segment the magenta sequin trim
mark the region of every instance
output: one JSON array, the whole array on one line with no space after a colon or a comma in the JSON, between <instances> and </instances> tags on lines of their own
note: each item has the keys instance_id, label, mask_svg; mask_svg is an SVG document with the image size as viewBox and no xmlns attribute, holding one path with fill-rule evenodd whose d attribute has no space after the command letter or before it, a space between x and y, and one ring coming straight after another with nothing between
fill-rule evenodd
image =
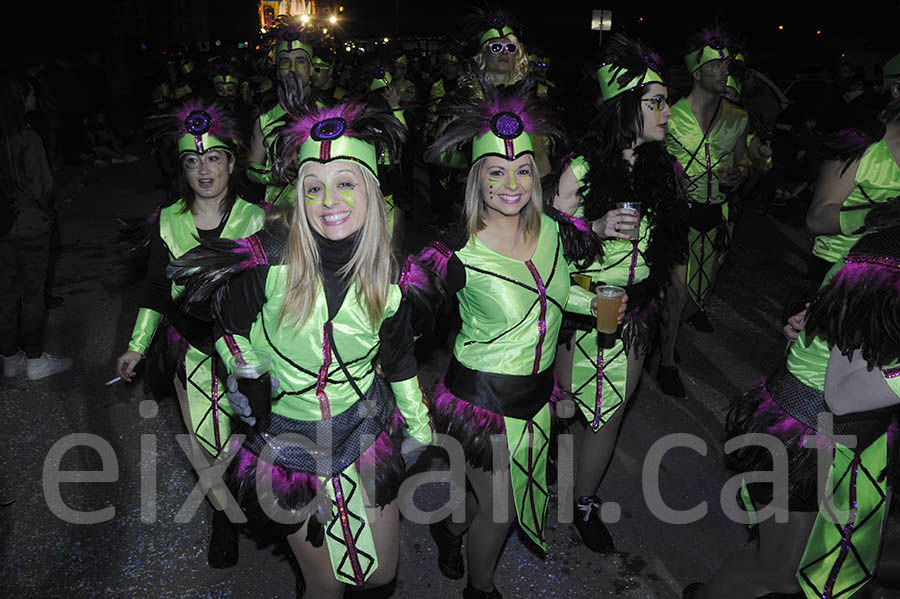
<instances>
[{"instance_id":1,"label":"magenta sequin trim","mask_svg":"<svg viewBox=\"0 0 900 599\"><path fill-rule=\"evenodd\" d=\"M223 338L229 351L232 355L236 355L242 353L234 338L232 334L225 334Z\"/></svg>"},{"instance_id":2,"label":"magenta sequin trim","mask_svg":"<svg viewBox=\"0 0 900 599\"><path fill-rule=\"evenodd\" d=\"M316 475L303 472L297 472L286 469L279 465L274 465L263 460L245 448L240 447L238 457L237 480L244 480L250 476L250 471L255 467L256 471L257 485L267 480L271 481L273 492L279 497L283 497L293 493L299 493L305 497L314 497L319 491L319 482ZM232 448L240 443L234 440Z\"/></svg>"},{"instance_id":3,"label":"magenta sequin trim","mask_svg":"<svg viewBox=\"0 0 900 599\"><path fill-rule=\"evenodd\" d=\"M629 286L633 284L634 282L636 265L639 251L638 250L638 240L632 240L633 245L631 259L629 269L628 281L627 285ZM640 223L638 226L638 237L640 234Z\"/></svg>"},{"instance_id":4,"label":"magenta sequin trim","mask_svg":"<svg viewBox=\"0 0 900 599\"><path fill-rule=\"evenodd\" d=\"M331 478L335 496L335 501L338 511L338 516L340 521L345 544L354 574L354 578L357 586L363 586L365 579L359 561L354 538L349 523L349 517L347 513L347 508L340 479L340 475Z\"/></svg>"},{"instance_id":5,"label":"magenta sequin trim","mask_svg":"<svg viewBox=\"0 0 900 599\"><path fill-rule=\"evenodd\" d=\"M323 354L323 361L318 373L316 385L316 397L319 402L322 418L325 419L331 418L330 402L325 391L328 373L332 359L329 338L327 332L327 327L331 324L327 321L323 327L323 344L322 348Z\"/></svg>"},{"instance_id":6,"label":"magenta sequin trim","mask_svg":"<svg viewBox=\"0 0 900 599\"><path fill-rule=\"evenodd\" d=\"M712 202L712 175L711 164L710 145L707 141L705 144L705 155L707 178L707 202Z\"/></svg>"},{"instance_id":7,"label":"magenta sequin trim","mask_svg":"<svg viewBox=\"0 0 900 599\"><path fill-rule=\"evenodd\" d=\"M320 151L320 160L324 162L330 160L331 156L331 146L332 142L329 140L325 140L321 142Z\"/></svg>"},{"instance_id":8,"label":"magenta sequin trim","mask_svg":"<svg viewBox=\"0 0 900 599\"><path fill-rule=\"evenodd\" d=\"M540 307L538 322L539 335L537 344L535 350L535 357L533 367L532 374L537 374L540 370L540 363L542 355L542 346L546 336L547 326L546 320L547 306L547 298L546 287L536 267L530 259L525 262L535 282L538 292Z\"/></svg>"},{"instance_id":9,"label":"magenta sequin trim","mask_svg":"<svg viewBox=\"0 0 900 599\"><path fill-rule=\"evenodd\" d=\"M254 261L257 265L263 265L267 264L267 257L263 248L262 244L256 235L254 235L247 238L249 247Z\"/></svg>"},{"instance_id":10,"label":"magenta sequin trim","mask_svg":"<svg viewBox=\"0 0 900 599\"><path fill-rule=\"evenodd\" d=\"M510 160L515 160L515 151L514 147L513 140L507 139L504 140L505 148L507 156Z\"/></svg>"},{"instance_id":11,"label":"magenta sequin trim","mask_svg":"<svg viewBox=\"0 0 900 599\"><path fill-rule=\"evenodd\" d=\"M603 383L604 357L604 349L602 345L602 340L598 332L597 370L595 375L596 379L595 402L594 417L592 423L592 427L595 431L599 429L601 422Z\"/></svg>"},{"instance_id":12,"label":"magenta sequin trim","mask_svg":"<svg viewBox=\"0 0 900 599\"><path fill-rule=\"evenodd\" d=\"M842 537L839 554L831 570L826 584L822 591L822 595L823 599L831 599L834 595L834 585L845 560L850 549L852 535L855 529L855 525L858 512L857 485L859 465L859 456L854 456L849 490L850 496L850 504L851 506L847 524L840 533Z\"/></svg>"},{"instance_id":13,"label":"magenta sequin trim","mask_svg":"<svg viewBox=\"0 0 900 599\"><path fill-rule=\"evenodd\" d=\"M900 366L886 369L882 371L885 378L890 379L897 378L900 374Z\"/></svg>"},{"instance_id":14,"label":"magenta sequin trim","mask_svg":"<svg viewBox=\"0 0 900 599\"><path fill-rule=\"evenodd\" d=\"M214 440L217 452L221 452L222 444L220 436L219 423L218 378L216 375L216 357L214 355L210 357L211 369L211 398L213 414Z\"/></svg>"},{"instance_id":15,"label":"magenta sequin trim","mask_svg":"<svg viewBox=\"0 0 900 599\"><path fill-rule=\"evenodd\" d=\"M900 268L900 258L871 254L851 253L845 257L845 263L862 263L873 264L896 268Z\"/></svg>"}]
</instances>

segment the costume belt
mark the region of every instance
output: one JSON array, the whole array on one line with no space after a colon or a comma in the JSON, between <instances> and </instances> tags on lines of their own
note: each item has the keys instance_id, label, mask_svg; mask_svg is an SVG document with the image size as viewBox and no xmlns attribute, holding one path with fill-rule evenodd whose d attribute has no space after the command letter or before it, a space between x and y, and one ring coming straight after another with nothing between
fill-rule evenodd
<instances>
[{"instance_id":1,"label":"costume belt","mask_svg":"<svg viewBox=\"0 0 900 599\"><path fill-rule=\"evenodd\" d=\"M353 406L332 418L312 421L294 420L273 412L270 425L262 436L251 432L244 443L244 447L259 457L268 444L275 453L274 463L292 471L331 477L336 476L359 459L360 455L368 449L389 423L395 409L395 401L389 386L382 377L376 376L364 400L360 399ZM272 439L288 433L300 436L304 439Z\"/></svg>"},{"instance_id":2,"label":"costume belt","mask_svg":"<svg viewBox=\"0 0 900 599\"><path fill-rule=\"evenodd\" d=\"M538 374L522 375L515 375L492 373L471 369L463 365L454 357L451 361L444 379L445 386L453 395L476 406L504 416L524 420L530 420L549 402L554 386L553 368L548 368Z\"/></svg>"}]
</instances>

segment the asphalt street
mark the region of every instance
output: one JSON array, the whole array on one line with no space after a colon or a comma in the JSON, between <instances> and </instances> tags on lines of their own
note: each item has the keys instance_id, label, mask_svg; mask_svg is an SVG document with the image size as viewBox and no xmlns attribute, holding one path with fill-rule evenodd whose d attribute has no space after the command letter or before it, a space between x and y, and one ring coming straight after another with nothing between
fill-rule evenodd
<instances>
[{"instance_id":1,"label":"asphalt street","mask_svg":"<svg viewBox=\"0 0 900 599\"><path fill-rule=\"evenodd\" d=\"M153 163L146 159L136 164L63 172L59 179L71 182L76 175L84 187L61 211L62 233L53 292L65 299L64 305L50 312L46 337L47 351L74 357L73 370L44 380L5 379L0 382L0 416L8 436L0 456L0 496L15 503L0 509L0 596L28 598L81 597L188 598L199 597L272 598L294 597L294 566L280 547L260 547L248 536L241 537L239 565L227 570L212 570L206 562L210 509L204 501L186 523L176 518L198 480L174 437L185 432L175 399L154 403L137 384L103 384L115 376L114 360L125 349L137 308L141 285L119 243L117 218L146 217L164 198ZM780 330L788 306L798 299L803 286L804 258L812 241L803 230L747 210L736 233L734 245L708 309L717 331L705 335L683 326L678 347L689 399L677 401L658 392L650 365L627 414L614 460L599 492L605 501L618 503L622 518L609 525L620 553L606 557L593 554L580 543L570 524L559 522L560 488L554 487L548 523L549 549L544 557L534 554L515 531L511 535L497 571L496 584L505 597L595 598L602 597L675 599L687 583L708 578L725 557L752 544L746 528L725 517L719 496L729 476L722 463L722 420L729 402L778 365L786 346ZM436 568L436 550L424 524L401 523L399 571L391 598L459 597L466 582L446 580ZM672 433L686 433L697 439L697 446L674 448L663 456L658 472L660 499L672 510L685 510L706 502L705 515L688 524L668 524L651 513L642 479L651 447ZM434 382L449 356L436 350L421 365L421 379L426 388ZM80 479L55 485L42 484L55 462L61 471L83 471ZM69 523L59 504L73 511L92 512L99 523ZM442 488L422 488L422 506L441 504ZM886 599L890 593L875 587L871 598ZM140 485L143 478L155 481L155 490ZM367 596L388 596L389 590Z\"/></svg>"}]
</instances>

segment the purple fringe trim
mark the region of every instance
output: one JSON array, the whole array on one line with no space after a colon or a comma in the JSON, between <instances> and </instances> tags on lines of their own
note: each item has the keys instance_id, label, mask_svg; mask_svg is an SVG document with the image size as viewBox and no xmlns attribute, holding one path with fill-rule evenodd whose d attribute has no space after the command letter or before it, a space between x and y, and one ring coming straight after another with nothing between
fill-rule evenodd
<instances>
[{"instance_id":1,"label":"purple fringe trim","mask_svg":"<svg viewBox=\"0 0 900 599\"><path fill-rule=\"evenodd\" d=\"M761 400L754 414L754 418L761 418L769 414L777 420L769 426L769 433L781 439L788 439L794 437L799 437L798 446L803 447L808 437L818 437L818 442L820 446L824 443L830 446L832 444L813 429L807 426L784 411L773 398L766 387L767 378L763 377L751 390L757 391Z\"/></svg>"},{"instance_id":2,"label":"purple fringe trim","mask_svg":"<svg viewBox=\"0 0 900 599\"><path fill-rule=\"evenodd\" d=\"M869 292L874 292L882 288L890 286L900 291L900 261L891 258L858 254L850 254L845 259L845 264L835 277L834 282L836 286L842 285L853 286L864 284Z\"/></svg>"},{"instance_id":3,"label":"purple fringe trim","mask_svg":"<svg viewBox=\"0 0 900 599\"><path fill-rule=\"evenodd\" d=\"M433 390L431 408L433 412L449 415L453 420L470 422L472 426L490 434L505 434L505 421L503 416L474 405L457 397L446 388L442 376L435 385Z\"/></svg>"},{"instance_id":4,"label":"purple fringe trim","mask_svg":"<svg viewBox=\"0 0 900 599\"><path fill-rule=\"evenodd\" d=\"M575 227L579 231L583 233L591 233L593 230L590 222L582 218L575 217L562 211L558 211L559 213L558 218L563 221Z\"/></svg>"}]
</instances>

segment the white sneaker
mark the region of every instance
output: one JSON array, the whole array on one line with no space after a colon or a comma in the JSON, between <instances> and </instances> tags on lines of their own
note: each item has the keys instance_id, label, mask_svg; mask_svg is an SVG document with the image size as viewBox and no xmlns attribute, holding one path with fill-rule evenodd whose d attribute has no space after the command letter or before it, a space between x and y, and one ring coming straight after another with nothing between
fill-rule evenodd
<instances>
[{"instance_id":1,"label":"white sneaker","mask_svg":"<svg viewBox=\"0 0 900 599\"><path fill-rule=\"evenodd\" d=\"M19 350L17 353L10 357L2 356L3 368L3 373L5 377L14 377L26 370L26 357L23 351Z\"/></svg>"},{"instance_id":2,"label":"white sneaker","mask_svg":"<svg viewBox=\"0 0 900 599\"><path fill-rule=\"evenodd\" d=\"M64 371L70 368L72 364L72 358L56 356L44 352L40 358L34 359L27 359L27 376L29 380L38 380Z\"/></svg>"}]
</instances>

